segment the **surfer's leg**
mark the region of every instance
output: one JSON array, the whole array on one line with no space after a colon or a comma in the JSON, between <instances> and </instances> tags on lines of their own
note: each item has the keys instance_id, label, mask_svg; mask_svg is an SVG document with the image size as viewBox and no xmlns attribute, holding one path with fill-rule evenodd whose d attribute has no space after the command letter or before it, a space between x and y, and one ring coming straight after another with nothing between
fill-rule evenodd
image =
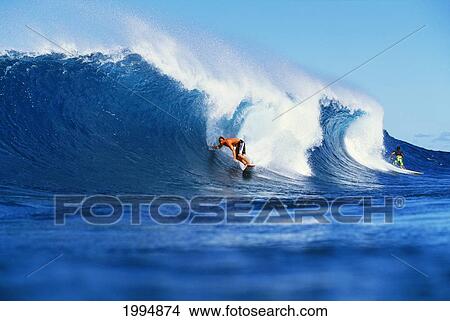
<instances>
[{"instance_id":1,"label":"surfer's leg","mask_svg":"<svg viewBox=\"0 0 450 321\"><path fill-rule=\"evenodd\" d=\"M242 154L238 154L236 158L245 165L248 165L250 163L248 159L243 155Z\"/></svg>"},{"instance_id":2,"label":"surfer's leg","mask_svg":"<svg viewBox=\"0 0 450 321\"><path fill-rule=\"evenodd\" d=\"M403 157L399 157L399 163L401 168L404 169L405 168L404 165L403 161Z\"/></svg>"},{"instance_id":3,"label":"surfer's leg","mask_svg":"<svg viewBox=\"0 0 450 321\"><path fill-rule=\"evenodd\" d=\"M237 151L237 155L243 164L247 166L248 165L252 165L250 160L246 157L246 149L245 142L242 140L240 140L236 150Z\"/></svg>"},{"instance_id":4,"label":"surfer's leg","mask_svg":"<svg viewBox=\"0 0 450 321\"><path fill-rule=\"evenodd\" d=\"M397 166L398 166L403 169L404 168L403 157L399 155L399 156L396 157L396 162Z\"/></svg>"},{"instance_id":5,"label":"surfer's leg","mask_svg":"<svg viewBox=\"0 0 450 321\"><path fill-rule=\"evenodd\" d=\"M239 156L243 157L241 158L245 160L246 164L247 165L251 164L251 161L247 158L245 154Z\"/></svg>"}]
</instances>

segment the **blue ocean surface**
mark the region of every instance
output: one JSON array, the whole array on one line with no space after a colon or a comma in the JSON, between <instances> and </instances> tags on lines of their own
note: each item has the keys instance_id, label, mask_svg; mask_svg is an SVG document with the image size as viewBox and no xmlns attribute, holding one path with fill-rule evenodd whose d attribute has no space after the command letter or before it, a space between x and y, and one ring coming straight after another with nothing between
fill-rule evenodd
<instances>
[{"instance_id":1,"label":"blue ocean surface","mask_svg":"<svg viewBox=\"0 0 450 321\"><path fill-rule=\"evenodd\" d=\"M392 137L384 130L378 138L384 145L378 163L368 163L362 147L350 150L355 123L368 116L369 111L348 106L335 97L316 97L321 112L317 120L321 130L320 142L295 145L288 134L266 152L276 152L284 168L276 168L264 153L258 154L257 130L245 127L262 105L251 97L243 98L232 113L211 116L209 95L200 89L188 88L175 78L168 76L137 53L123 51L120 60L103 53L68 56L56 53L34 55L10 51L0 57L0 299L61 300L70 299L171 300L343 300L450 300L450 153L427 150ZM223 221L216 224L160 224L144 214L140 224L131 224L128 210L117 223L108 225L89 224L78 215L67 216L65 225L55 224L54 195L175 195L190 199L196 196L237 197L255 197L262 201L275 198L283 201L325 199L330 202L341 197L368 198L381 207L387 198L394 200L392 224L377 214L371 223L340 223L329 216L329 224L318 223L312 216L301 223L286 220L232 224ZM215 141L217 132L226 136L246 135L248 153L264 164L244 174L230 157L229 151L211 151L208 145ZM399 145L404 150L406 167L424 175L411 175L390 165L389 153ZM307 161L299 167L293 157L302 147ZM346 208L346 215L362 215L362 207L357 205ZM267 138L275 132L267 128Z\"/></svg>"}]
</instances>

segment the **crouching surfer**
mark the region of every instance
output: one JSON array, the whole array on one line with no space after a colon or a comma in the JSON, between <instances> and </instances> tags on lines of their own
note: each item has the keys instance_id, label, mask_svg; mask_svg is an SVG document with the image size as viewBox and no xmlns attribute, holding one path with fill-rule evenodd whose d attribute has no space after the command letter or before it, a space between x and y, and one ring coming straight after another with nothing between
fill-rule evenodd
<instances>
[{"instance_id":1,"label":"crouching surfer","mask_svg":"<svg viewBox=\"0 0 450 321\"><path fill-rule=\"evenodd\" d=\"M246 166L250 167L254 167L255 165L251 163L251 162L246 155L246 147L245 143L242 139L236 138L225 138L221 135L218 140L218 145L212 146L213 149L219 149L223 147L224 146L228 147L232 152L233 156L234 159L239 161Z\"/></svg>"},{"instance_id":2,"label":"crouching surfer","mask_svg":"<svg viewBox=\"0 0 450 321\"><path fill-rule=\"evenodd\" d=\"M403 163L404 154L401 150L400 146L399 146L391 153L390 157L392 161L393 159L393 165L399 167L403 169L405 169L404 162Z\"/></svg>"}]
</instances>

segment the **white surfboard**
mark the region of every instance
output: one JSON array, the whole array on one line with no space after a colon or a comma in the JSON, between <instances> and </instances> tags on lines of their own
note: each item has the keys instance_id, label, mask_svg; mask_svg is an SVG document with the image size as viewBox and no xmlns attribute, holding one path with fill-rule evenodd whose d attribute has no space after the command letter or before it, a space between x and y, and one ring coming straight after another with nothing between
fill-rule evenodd
<instances>
[{"instance_id":1,"label":"white surfboard","mask_svg":"<svg viewBox=\"0 0 450 321\"><path fill-rule=\"evenodd\" d=\"M400 173L402 173L410 175L422 175L425 173L416 171L405 169L400 169Z\"/></svg>"},{"instance_id":2,"label":"white surfboard","mask_svg":"<svg viewBox=\"0 0 450 321\"><path fill-rule=\"evenodd\" d=\"M410 170L405 168L401 168L393 164L390 164L390 170L394 172L403 174L412 175L423 175L424 173L422 172Z\"/></svg>"},{"instance_id":3,"label":"white surfboard","mask_svg":"<svg viewBox=\"0 0 450 321\"><path fill-rule=\"evenodd\" d=\"M248 165L244 165L242 162L235 160L236 161L243 172L247 172L253 169L256 165L254 164Z\"/></svg>"},{"instance_id":4,"label":"white surfboard","mask_svg":"<svg viewBox=\"0 0 450 321\"><path fill-rule=\"evenodd\" d=\"M254 164L248 165L244 165L243 163L239 162L238 162L240 167L242 171L246 172L251 170L256 167L255 166Z\"/></svg>"}]
</instances>

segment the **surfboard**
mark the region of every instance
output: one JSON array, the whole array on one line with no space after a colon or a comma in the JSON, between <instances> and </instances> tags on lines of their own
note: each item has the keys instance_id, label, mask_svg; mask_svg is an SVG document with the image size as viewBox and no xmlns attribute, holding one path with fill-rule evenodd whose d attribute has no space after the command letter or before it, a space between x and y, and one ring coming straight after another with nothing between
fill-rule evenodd
<instances>
[{"instance_id":1,"label":"surfboard","mask_svg":"<svg viewBox=\"0 0 450 321\"><path fill-rule=\"evenodd\" d=\"M239 162L239 165L242 171L247 172L253 169L253 167L254 169L256 165L253 164L249 165L244 165L243 163Z\"/></svg>"},{"instance_id":2,"label":"surfboard","mask_svg":"<svg viewBox=\"0 0 450 321\"><path fill-rule=\"evenodd\" d=\"M422 172L411 170L404 168L402 168L394 164L391 165L394 167L395 167L395 169L394 171L398 173L412 175L423 175L424 173Z\"/></svg>"},{"instance_id":3,"label":"surfboard","mask_svg":"<svg viewBox=\"0 0 450 321\"><path fill-rule=\"evenodd\" d=\"M422 175L425 173L416 171L405 169L401 169L401 173L403 173L411 175Z\"/></svg>"}]
</instances>

